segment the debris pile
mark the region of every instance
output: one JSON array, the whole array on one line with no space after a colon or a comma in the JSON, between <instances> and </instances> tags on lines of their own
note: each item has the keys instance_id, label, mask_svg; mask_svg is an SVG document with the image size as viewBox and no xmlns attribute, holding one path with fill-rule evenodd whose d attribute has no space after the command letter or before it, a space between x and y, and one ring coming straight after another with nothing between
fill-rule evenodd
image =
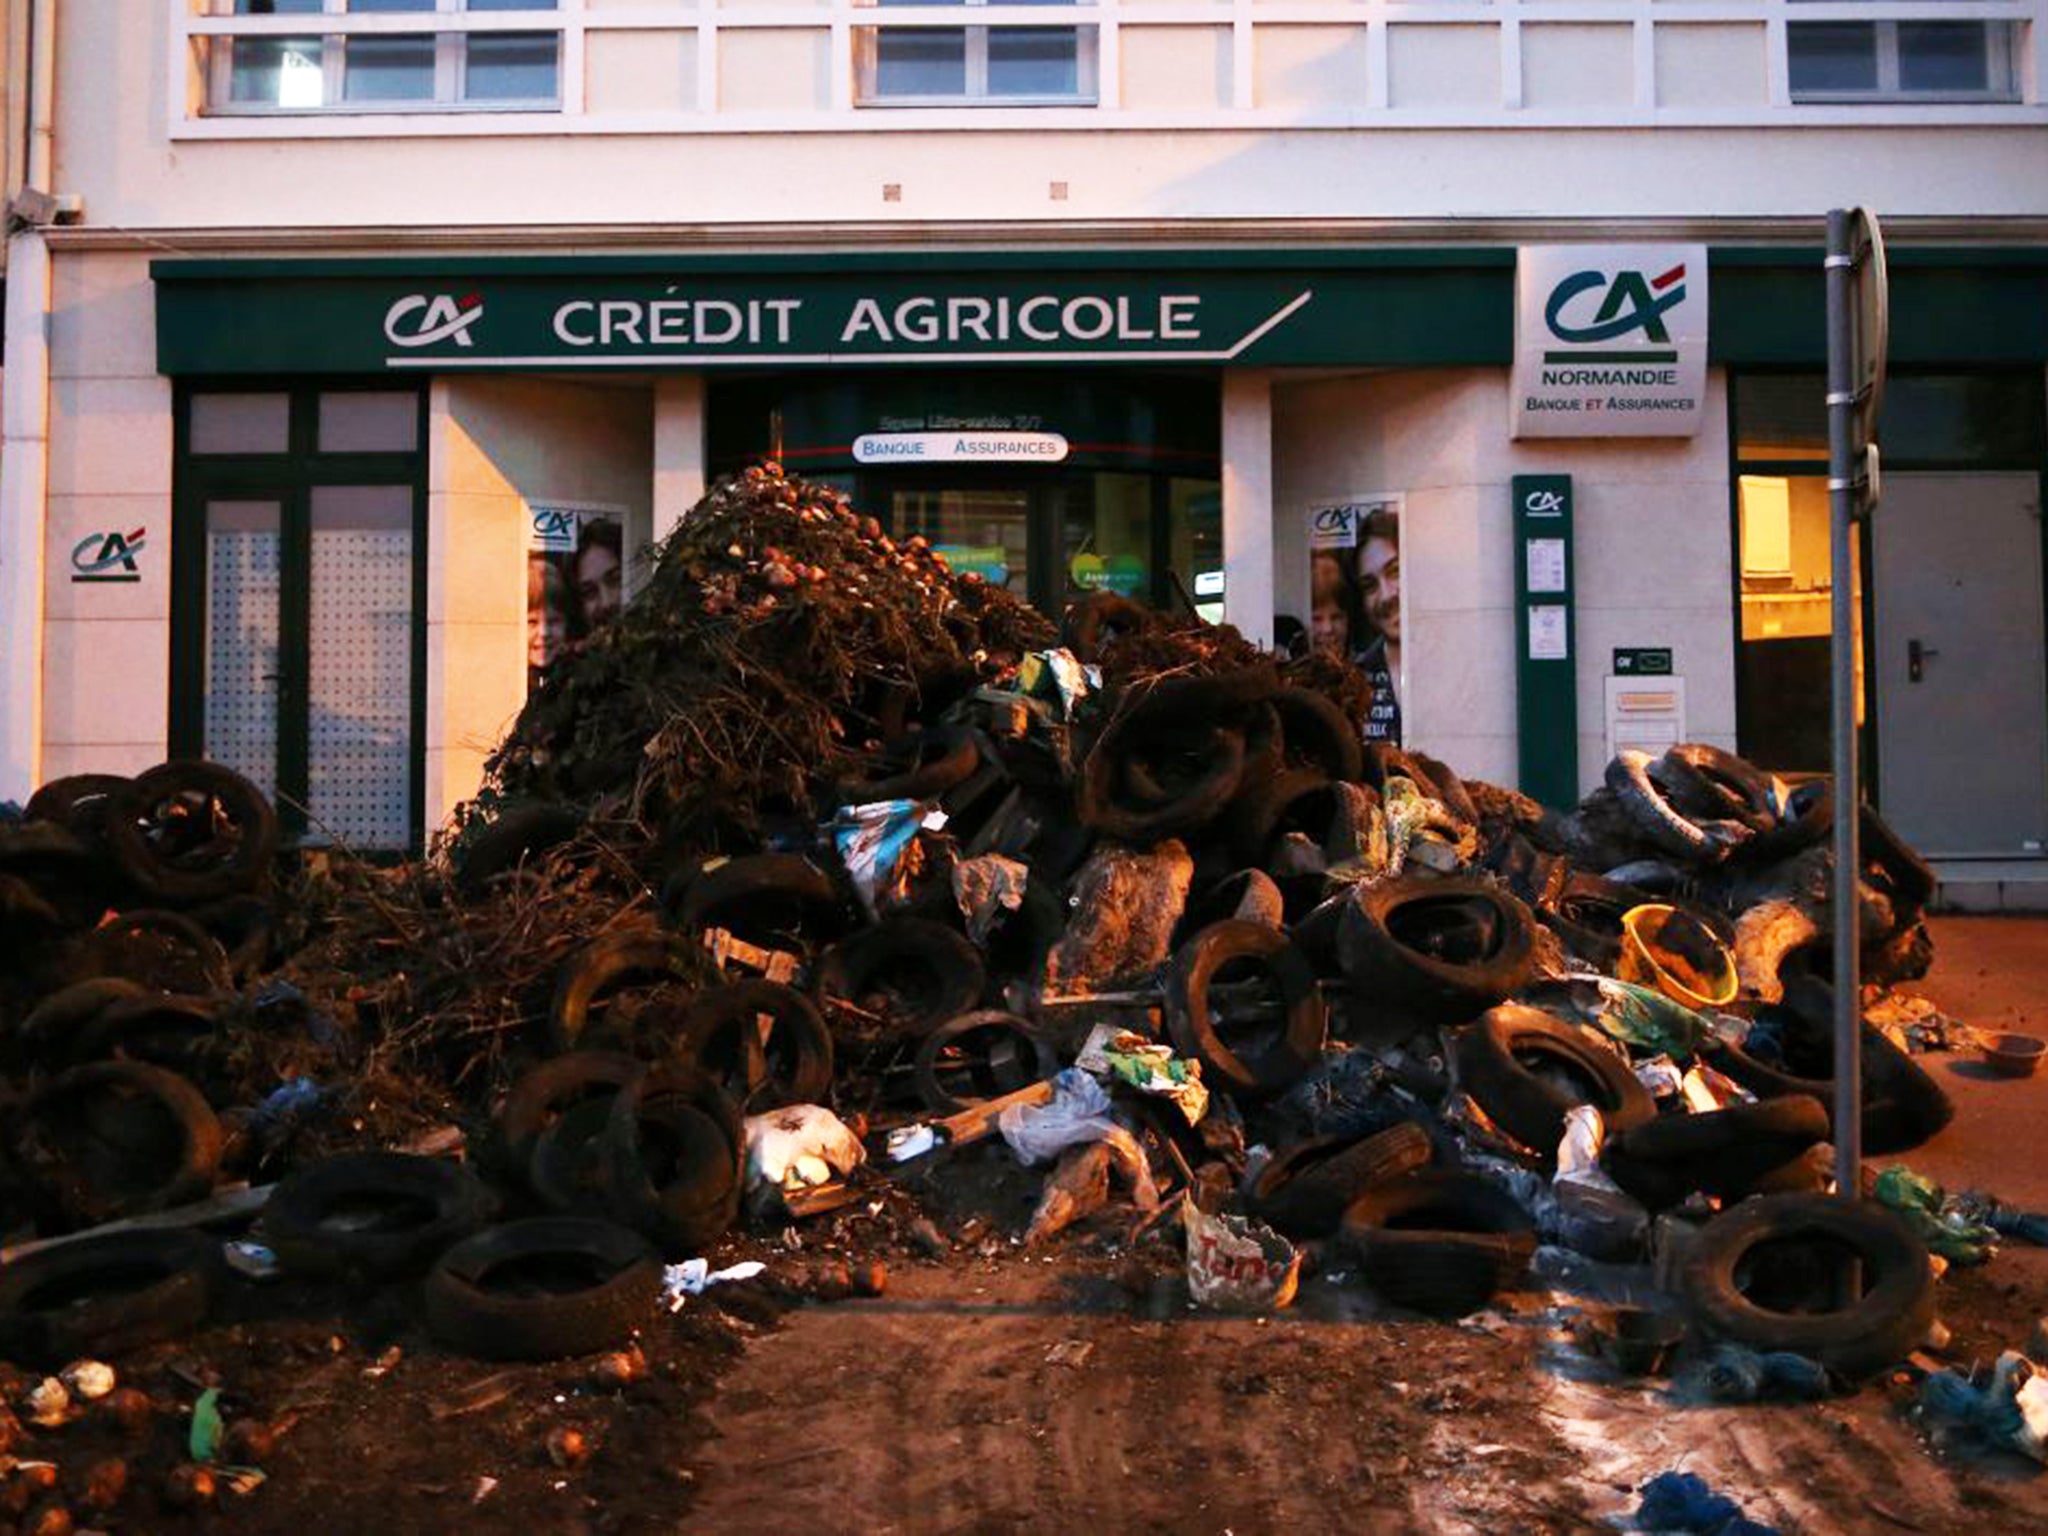
<instances>
[{"instance_id":1,"label":"debris pile","mask_svg":"<svg viewBox=\"0 0 2048 1536\"><path fill-rule=\"evenodd\" d=\"M1280 663L1235 633L1097 594L1070 609L1063 629L817 488L763 466L722 484L683 522L622 619L551 669L491 761L489 785L429 858L382 868L331 851L279 878L273 810L246 779L210 763L49 784L0 835L6 1230L48 1239L203 1200L221 1184L249 1183L235 1269L376 1287L424 1273L420 1317L444 1348L486 1357L538 1360L614 1349L707 1283L743 1278L700 1262L730 1231L770 1229L972 1165L975 1142L1047 1170L1028 1241L1127 1207L1128 1241L1184 1241L1187 1284L1204 1305L1285 1306L1305 1271L1352 1277L1393 1305L1458 1316L1521 1284L1542 1244L1658 1265L1676 1296L1604 1352L1660 1367L1675 1342L1798 1355L1852 1381L1903 1359L1933 1325L1932 1215L1826 1195L1832 1103L1828 783L1789 783L1706 745L1621 755L1568 815L1362 735L1369 685L1326 658ZM0 1263L0 1356L44 1369L196 1327L228 1289L219 1240L177 1225L64 1239ZM1888 985L1925 972L1932 873L1864 807L1859 932L1868 978ZM1886 1032L1865 1028L1864 1145L1896 1152L1935 1136L1952 1113L1943 1091ZM1844 1254L1863 1266L1860 1299L1834 1296ZM837 1295L881 1289L877 1264L849 1270Z\"/></svg>"}]
</instances>

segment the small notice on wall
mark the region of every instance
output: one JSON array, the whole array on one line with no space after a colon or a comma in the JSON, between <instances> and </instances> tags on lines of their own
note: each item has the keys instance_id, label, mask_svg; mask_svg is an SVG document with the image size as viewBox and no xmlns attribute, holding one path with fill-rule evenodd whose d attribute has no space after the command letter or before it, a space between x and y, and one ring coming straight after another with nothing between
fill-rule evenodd
<instances>
[{"instance_id":1,"label":"small notice on wall","mask_svg":"<svg viewBox=\"0 0 2048 1536\"><path fill-rule=\"evenodd\" d=\"M1532 593L1561 593L1567 590L1565 540L1558 538L1537 538L1526 541L1527 590Z\"/></svg>"},{"instance_id":2,"label":"small notice on wall","mask_svg":"<svg viewBox=\"0 0 2048 1536\"><path fill-rule=\"evenodd\" d=\"M1569 658L1567 608L1562 604L1532 605L1527 611L1529 627L1528 653L1530 660L1564 660Z\"/></svg>"}]
</instances>

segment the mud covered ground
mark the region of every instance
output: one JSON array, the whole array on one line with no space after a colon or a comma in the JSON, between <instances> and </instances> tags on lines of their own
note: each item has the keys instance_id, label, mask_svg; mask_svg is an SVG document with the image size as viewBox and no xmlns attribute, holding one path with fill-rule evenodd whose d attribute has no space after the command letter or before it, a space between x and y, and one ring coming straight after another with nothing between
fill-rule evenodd
<instances>
[{"instance_id":1,"label":"mud covered ground","mask_svg":"<svg viewBox=\"0 0 2048 1536\"><path fill-rule=\"evenodd\" d=\"M1634 1507L1641 1482L1671 1467L1695 1472L1783 1531L2048 1531L2048 1472L2017 1456L1936 1447L1901 1410L1901 1379L1817 1406L1717 1408L1683 1402L1665 1381L1620 1380L1569 1340L1578 1298L1542 1283L1458 1325L1388 1314L1340 1272L1311 1274L1295 1307L1268 1318L1222 1318L1189 1307L1172 1230L1129 1243L1129 1212L1113 1212L1039 1253L1017 1246L1038 1182L989 1145L784 1236L731 1243L714 1260L763 1259L767 1277L715 1290L647 1323L644 1379L624 1387L594 1383L588 1362L505 1368L446 1356L423 1337L410 1294L239 1288L230 1322L120 1363L157 1411L126 1428L101 1409L18 1450L59 1462L67 1490L99 1459L122 1458L135 1486L105 1530L259 1533L570 1532L1562 1532L1604 1528ZM1959 1119L1937 1145L1943 1177L2017 1194L2048 1160L2048 1080L1990 1084L1933 1057L1944 1082L1960 1072ZM1936 999L1953 976L1974 1020L2019 1027L2048 982L2048 925L1949 923L1937 928ZM2008 1247L1986 1270L1952 1273L1940 1293L1954 1361L1989 1360L2048 1315L2048 1251ZM264 1486L199 1515L166 1507L156 1491L180 1454L191 1404L206 1385L221 1386L227 1419L268 1428ZM887 1264L883 1295L842 1300L847 1259ZM558 1427L587 1437L588 1460L558 1467L547 1450ZM1598 1287L1613 1300L1645 1276L1606 1272ZM920 1185L939 1240L916 1228Z\"/></svg>"}]
</instances>

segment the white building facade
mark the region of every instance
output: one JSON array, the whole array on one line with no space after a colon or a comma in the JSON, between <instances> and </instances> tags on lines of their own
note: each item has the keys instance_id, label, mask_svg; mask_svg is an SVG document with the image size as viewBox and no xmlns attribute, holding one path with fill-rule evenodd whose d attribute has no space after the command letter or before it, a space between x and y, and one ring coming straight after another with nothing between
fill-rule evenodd
<instances>
[{"instance_id":1,"label":"white building facade","mask_svg":"<svg viewBox=\"0 0 2048 1536\"><path fill-rule=\"evenodd\" d=\"M277 790L309 837L414 846L478 785L485 756L523 700L555 583L572 628L605 611L581 551L607 526L629 589L642 556L718 475L770 454L1052 609L1092 589L1193 606L1265 639L1296 624L1386 669L1403 737L1471 773L1562 799L1595 781L1617 742L1704 739L1789 771L1825 767L1828 606L1820 243L1825 209L1861 203L1886 222L1894 303L1885 500L1863 541L1864 709L1879 803L1976 898L1994 904L2048 852L2048 684L2040 510L2048 443L2048 0L1107 0L1091 4L856 4L841 0L17 0L31 35L20 154L9 268L0 489L0 799L50 778L206 753ZM1576 418L1531 406L1541 389L1582 397Z\"/></svg>"}]
</instances>

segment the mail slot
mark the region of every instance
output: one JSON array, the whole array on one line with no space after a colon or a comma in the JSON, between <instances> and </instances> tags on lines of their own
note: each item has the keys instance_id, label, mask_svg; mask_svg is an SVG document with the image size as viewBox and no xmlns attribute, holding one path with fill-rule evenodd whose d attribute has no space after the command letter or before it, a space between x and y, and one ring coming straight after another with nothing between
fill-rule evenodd
<instances>
[{"instance_id":1,"label":"mail slot","mask_svg":"<svg viewBox=\"0 0 2048 1536\"><path fill-rule=\"evenodd\" d=\"M1680 677L1658 677L1652 687L1639 677L1609 675L1604 682L1607 756L1628 748L1656 753L1686 739L1685 681Z\"/></svg>"}]
</instances>

